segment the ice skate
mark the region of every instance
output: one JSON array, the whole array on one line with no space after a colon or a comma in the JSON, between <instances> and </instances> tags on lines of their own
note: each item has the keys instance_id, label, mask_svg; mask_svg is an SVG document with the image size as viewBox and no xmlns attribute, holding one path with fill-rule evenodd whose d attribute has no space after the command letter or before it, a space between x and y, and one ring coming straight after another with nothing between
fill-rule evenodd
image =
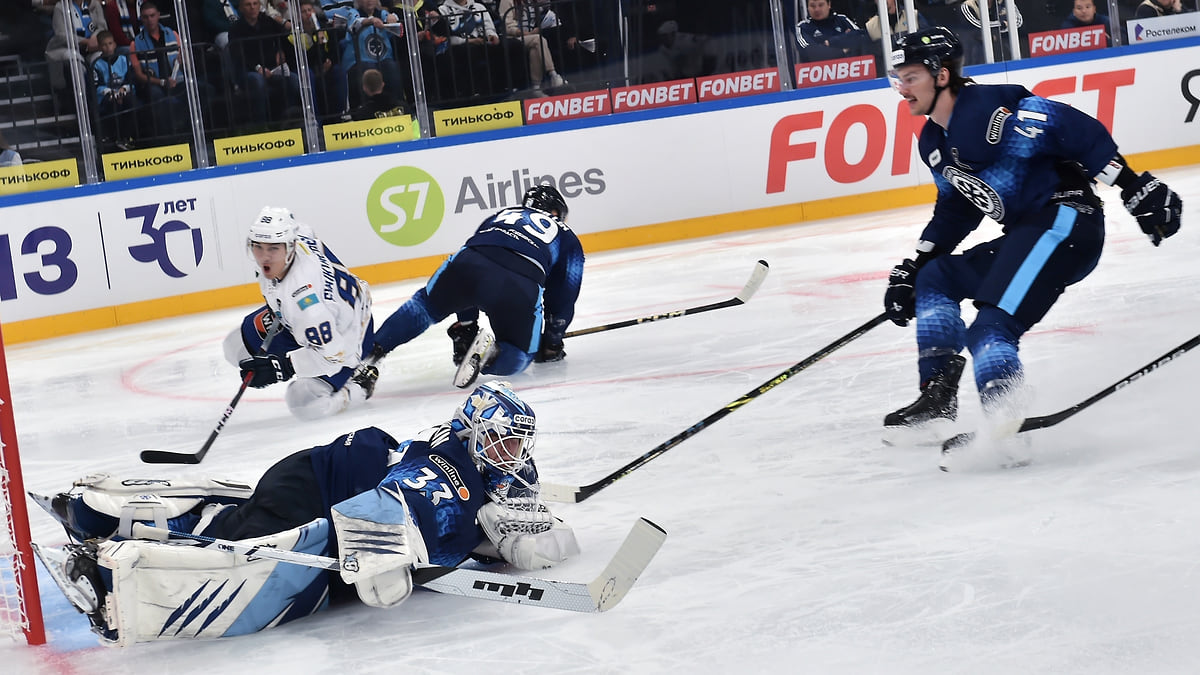
<instances>
[{"instance_id":1,"label":"ice skate","mask_svg":"<svg viewBox=\"0 0 1200 675\"><path fill-rule=\"evenodd\" d=\"M454 380L454 385L459 388L465 388L469 386L475 381L482 370L494 360L497 352L495 345L495 337L489 330L481 329L474 339L456 373Z\"/></svg>"},{"instance_id":2,"label":"ice skate","mask_svg":"<svg viewBox=\"0 0 1200 675\"><path fill-rule=\"evenodd\" d=\"M966 362L965 357L955 355L949 359L944 369L935 375L922 386L920 397L911 404L885 416L883 441L884 445L936 445L947 437L957 416L957 390Z\"/></svg>"},{"instance_id":3,"label":"ice skate","mask_svg":"<svg viewBox=\"0 0 1200 675\"><path fill-rule=\"evenodd\" d=\"M379 374L379 369L374 365L365 362L360 364L351 378L353 382L363 389L366 400L372 397Z\"/></svg>"},{"instance_id":4,"label":"ice skate","mask_svg":"<svg viewBox=\"0 0 1200 675\"><path fill-rule=\"evenodd\" d=\"M100 576L95 545L69 544L58 548L44 547L32 542L32 549L54 581L68 600L79 612L87 615L94 631L105 637L111 637L112 632L108 627L104 613L107 590Z\"/></svg>"},{"instance_id":5,"label":"ice skate","mask_svg":"<svg viewBox=\"0 0 1200 675\"><path fill-rule=\"evenodd\" d=\"M453 362L456 366L461 365L472 343L479 331L479 326L477 322L459 322L457 321L447 328L447 335L451 338L453 345Z\"/></svg>"},{"instance_id":6,"label":"ice skate","mask_svg":"<svg viewBox=\"0 0 1200 675\"><path fill-rule=\"evenodd\" d=\"M1019 377L1013 380L995 380L986 384L980 394L984 415L984 422L978 432L959 434L944 442L942 448L942 457L939 467L942 471L1002 468L1007 469L1028 466L1032 460L1030 437L1020 433L1028 406L1029 392L1023 387Z\"/></svg>"},{"instance_id":7,"label":"ice skate","mask_svg":"<svg viewBox=\"0 0 1200 675\"><path fill-rule=\"evenodd\" d=\"M71 501L78 496L68 493L59 493L53 496L37 494L31 491L27 493L31 500L62 525L71 539L81 542L94 538L103 538L109 536L110 532L106 534L95 532L79 523L72 516ZM96 526L102 523L91 523Z\"/></svg>"}]
</instances>

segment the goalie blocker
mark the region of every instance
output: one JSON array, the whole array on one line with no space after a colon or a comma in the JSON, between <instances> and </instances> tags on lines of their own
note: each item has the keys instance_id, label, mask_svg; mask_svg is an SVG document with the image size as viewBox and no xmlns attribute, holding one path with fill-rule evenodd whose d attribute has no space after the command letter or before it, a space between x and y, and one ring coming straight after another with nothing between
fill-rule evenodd
<instances>
[{"instance_id":1,"label":"goalie blocker","mask_svg":"<svg viewBox=\"0 0 1200 675\"><path fill-rule=\"evenodd\" d=\"M205 479L182 484L168 480L119 479L99 474L77 482L69 492L34 499L65 526L74 543L55 549L40 547L38 553L65 594L88 619L105 644L118 645L169 639L222 637L250 633L312 614L349 593L338 592L350 583L364 603L378 607L396 606L412 593L412 567L420 562L454 567L470 556L502 560L524 569L546 568L580 552L571 528L553 516L537 497L537 474L530 455L535 434L533 410L502 383L487 383L476 388L449 421L400 444L374 426L343 435L332 443L292 454L267 471L252 494L243 483ZM335 538L338 572L255 555L255 549L326 556L333 554ZM235 541L238 546L198 546L133 537L152 530L161 533L167 530ZM263 528L272 518L288 527L252 536L229 534ZM304 517L321 504L334 504L317 518Z\"/></svg>"}]
</instances>

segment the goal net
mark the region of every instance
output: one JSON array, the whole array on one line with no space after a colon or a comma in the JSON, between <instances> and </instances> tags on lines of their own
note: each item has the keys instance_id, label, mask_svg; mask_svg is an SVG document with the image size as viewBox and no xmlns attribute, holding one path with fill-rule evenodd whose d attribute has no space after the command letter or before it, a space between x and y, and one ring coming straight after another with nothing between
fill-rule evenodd
<instances>
[{"instance_id":1,"label":"goal net","mask_svg":"<svg viewBox=\"0 0 1200 675\"><path fill-rule=\"evenodd\" d=\"M20 468L17 438L3 346L3 338L0 332L0 633L16 640L24 640L31 644L44 644L45 636L36 578L36 570L32 551L25 495Z\"/></svg>"}]
</instances>

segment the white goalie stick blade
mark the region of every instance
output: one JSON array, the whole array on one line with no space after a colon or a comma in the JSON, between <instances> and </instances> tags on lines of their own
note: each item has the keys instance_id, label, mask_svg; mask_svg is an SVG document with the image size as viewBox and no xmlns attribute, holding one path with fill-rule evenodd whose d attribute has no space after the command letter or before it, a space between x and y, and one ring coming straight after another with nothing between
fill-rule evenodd
<instances>
[{"instance_id":1,"label":"white goalie stick blade","mask_svg":"<svg viewBox=\"0 0 1200 675\"><path fill-rule=\"evenodd\" d=\"M539 482L538 494L540 499L547 502L562 503L576 503L580 501L579 497L581 490L577 487L559 484L544 482Z\"/></svg>"},{"instance_id":2,"label":"white goalie stick blade","mask_svg":"<svg viewBox=\"0 0 1200 675\"><path fill-rule=\"evenodd\" d=\"M414 583L439 593L581 612L603 612L617 605L625 596L660 548L666 537L664 530L645 518L639 518L614 556L598 577L587 583L547 580L469 569L438 567L418 567L413 574Z\"/></svg>"}]
</instances>

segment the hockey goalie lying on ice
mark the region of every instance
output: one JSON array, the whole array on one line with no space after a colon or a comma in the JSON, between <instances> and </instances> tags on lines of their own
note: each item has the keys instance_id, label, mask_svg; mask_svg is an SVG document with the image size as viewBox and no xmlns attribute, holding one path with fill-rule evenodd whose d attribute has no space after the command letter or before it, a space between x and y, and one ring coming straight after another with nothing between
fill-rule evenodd
<instances>
[{"instance_id":1,"label":"hockey goalie lying on ice","mask_svg":"<svg viewBox=\"0 0 1200 675\"><path fill-rule=\"evenodd\" d=\"M223 637L251 633L314 613L343 598L352 598L350 584L364 604L392 608L412 593L411 565L418 562L454 566L471 557L504 560L521 569L546 568L579 553L573 530L552 515L538 498L536 468L530 454L535 440L535 412L501 381L478 386L447 421L401 443L374 426L354 431L327 444L293 453L267 470L254 490L242 483L207 478L192 481L124 479L100 473L78 480L70 491L53 497L31 496L64 525L73 543L59 548L37 547L37 553L70 601L87 616L103 643L122 646L153 640ZM288 551L339 556L341 573L182 543L169 543L132 537L135 523Z\"/></svg>"}]
</instances>

